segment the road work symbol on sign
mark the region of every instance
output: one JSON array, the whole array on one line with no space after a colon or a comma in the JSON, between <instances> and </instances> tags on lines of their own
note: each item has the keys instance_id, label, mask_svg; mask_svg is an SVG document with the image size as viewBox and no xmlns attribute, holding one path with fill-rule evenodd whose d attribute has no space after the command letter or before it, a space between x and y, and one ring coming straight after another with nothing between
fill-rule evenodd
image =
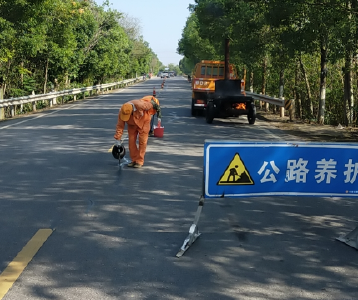
<instances>
[{"instance_id":1,"label":"road work symbol on sign","mask_svg":"<svg viewBox=\"0 0 358 300\"><path fill-rule=\"evenodd\" d=\"M240 157L238 153L236 153L234 157L225 171L218 182L217 185L254 185L254 182Z\"/></svg>"}]
</instances>

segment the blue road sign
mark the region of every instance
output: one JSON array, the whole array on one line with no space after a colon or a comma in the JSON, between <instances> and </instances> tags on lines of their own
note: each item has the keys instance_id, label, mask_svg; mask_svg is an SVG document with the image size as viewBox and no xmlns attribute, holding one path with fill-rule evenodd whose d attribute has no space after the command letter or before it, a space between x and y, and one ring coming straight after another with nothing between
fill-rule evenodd
<instances>
[{"instance_id":1,"label":"blue road sign","mask_svg":"<svg viewBox=\"0 0 358 300\"><path fill-rule=\"evenodd\" d=\"M333 143L278 142L280 143L256 142L218 141L206 140L204 147L204 198L261 196L280 195L300 196L358 197L358 143L343 144Z\"/></svg>"}]
</instances>

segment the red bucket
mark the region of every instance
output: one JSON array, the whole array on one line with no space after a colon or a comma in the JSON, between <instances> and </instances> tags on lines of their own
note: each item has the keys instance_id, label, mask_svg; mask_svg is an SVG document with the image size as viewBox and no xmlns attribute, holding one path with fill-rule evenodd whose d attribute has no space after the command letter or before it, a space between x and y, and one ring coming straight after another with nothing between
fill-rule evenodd
<instances>
[{"instance_id":1,"label":"red bucket","mask_svg":"<svg viewBox=\"0 0 358 300\"><path fill-rule=\"evenodd\" d=\"M164 134L164 127L154 127L154 136L157 137L162 138Z\"/></svg>"}]
</instances>

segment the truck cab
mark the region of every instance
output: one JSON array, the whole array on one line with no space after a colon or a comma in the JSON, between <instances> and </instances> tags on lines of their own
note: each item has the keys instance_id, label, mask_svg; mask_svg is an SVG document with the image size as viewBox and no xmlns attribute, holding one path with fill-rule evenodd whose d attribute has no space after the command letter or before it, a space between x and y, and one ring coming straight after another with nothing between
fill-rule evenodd
<instances>
[{"instance_id":1,"label":"truck cab","mask_svg":"<svg viewBox=\"0 0 358 300\"><path fill-rule=\"evenodd\" d=\"M192 76L191 85L192 83L192 96L191 113L193 116L197 114L197 112L201 111L205 109L207 105L207 101L210 97L215 91L215 81L219 79L224 79L225 75L225 61L203 60L201 62L197 63L193 71ZM229 79L238 79L237 71L234 65L229 64Z\"/></svg>"}]
</instances>

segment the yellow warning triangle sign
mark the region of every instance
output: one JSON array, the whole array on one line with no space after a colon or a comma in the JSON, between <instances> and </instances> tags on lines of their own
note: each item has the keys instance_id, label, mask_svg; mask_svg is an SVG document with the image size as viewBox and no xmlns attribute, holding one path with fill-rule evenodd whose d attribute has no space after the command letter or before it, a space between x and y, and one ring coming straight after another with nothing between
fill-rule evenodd
<instances>
[{"instance_id":1,"label":"yellow warning triangle sign","mask_svg":"<svg viewBox=\"0 0 358 300\"><path fill-rule=\"evenodd\" d=\"M254 182L240 157L238 153L236 153L234 157L225 171L218 182L217 185L254 185Z\"/></svg>"}]
</instances>

